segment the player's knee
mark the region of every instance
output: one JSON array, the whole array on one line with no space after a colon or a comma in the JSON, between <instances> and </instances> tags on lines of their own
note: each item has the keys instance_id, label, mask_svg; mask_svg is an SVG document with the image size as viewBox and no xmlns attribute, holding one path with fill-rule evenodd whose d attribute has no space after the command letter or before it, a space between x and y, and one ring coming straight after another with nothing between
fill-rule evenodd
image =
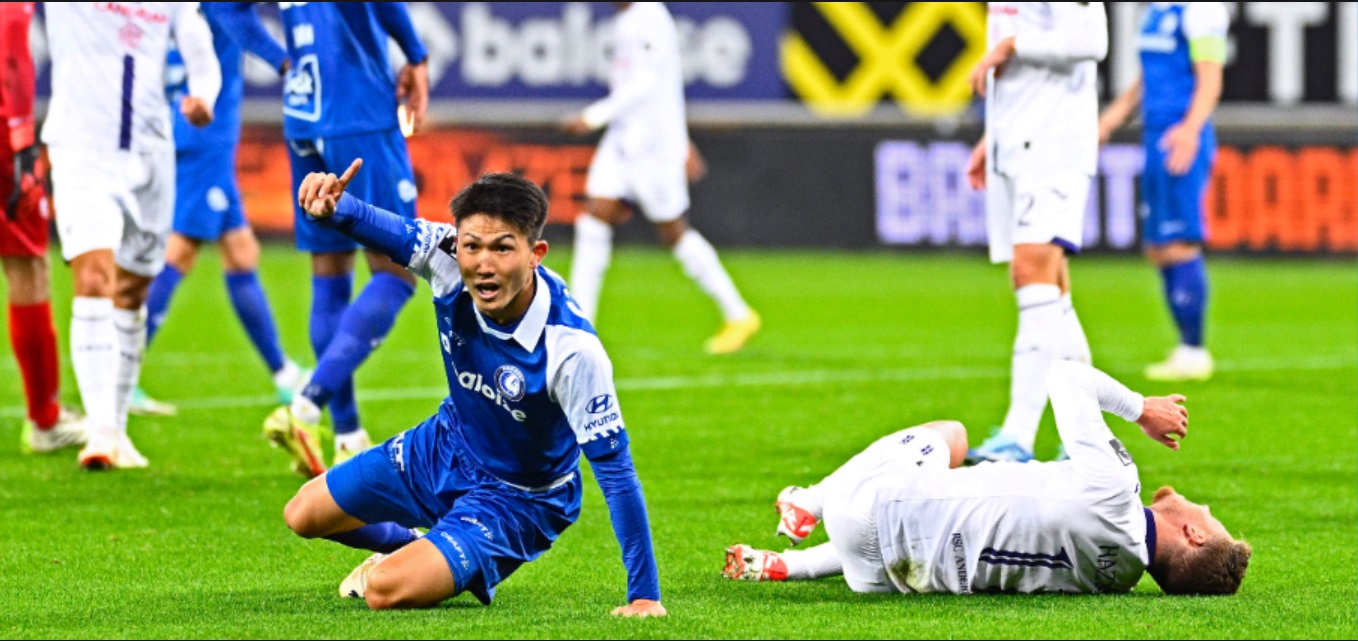
<instances>
[{"instance_id":1,"label":"player's knee","mask_svg":"<svg viewBox=\"0 0 1358 641\"><path fill-rule=\"evenodd\" d=\"M314 511L309 509L309 503L304 495L300 493L290 500L285 507L283 516L286 524L297 535L307 539L316 538L322 535L320 524L314 515Z\"/></svg>"},{"instance_id":2,"label":"player's knee","mask_svg":"<svg viewBox=\"0 0 1358 641\"><path fill-rule=\"evenodd\" d=\"M955 421L934 421L923 426L940 434L948 445L950 454L950 467L958 467L965 458L969 448L967 430L961 422Z\"/></svg>"},{"instance_id":3,"label":"player's knee","mask_svg":"<svg viewBox=\"0 0 1358 641\"><path fill-rule=\"evenodd\" d=\"M663 223L658 223L656 226L660 241L667 247L673 248L679 241L687 230L684 218L680 218L674 221Z\"/></svg>"},{"instance_id":4,"label":"player's knee","mask_svg":"<svg viewBox=\"0 0 1358 641\"><path fill-rule=\"evenodd\" d=\"M401 580L395 573L374 571L370 576L364 595L365 600L370 610L381 610L404 609L426 607L427 603L416 594L406 581Z\"/></svg>"}]
</instances>

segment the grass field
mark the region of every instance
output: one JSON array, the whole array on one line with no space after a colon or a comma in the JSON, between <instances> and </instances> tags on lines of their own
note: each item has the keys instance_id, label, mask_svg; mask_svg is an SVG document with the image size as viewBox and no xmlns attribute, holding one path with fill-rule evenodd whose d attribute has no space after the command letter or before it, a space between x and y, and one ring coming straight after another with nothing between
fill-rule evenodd
<instances>
[{"instance_id":1,"label":"grass field","mask_svg":"<svg viewBox=\"0 0 1358 641\"><path fill-rule=\"evenodd\" d=\"M1143 380L1140 367L1163 356L1174 339L1153 269L1132 258L1088 258L1075 264L1076 302L1099 365L1140 392L1188 394L1193 421L1182 452L1174 453L1138 436L1137 428L1108 417L1140 464L1146 496L1165 483L1204 503L1256 551L1243 591L1233 598L1166 598L1147 576L1134 594L1122 597L853 595L839 579L797 584L735 584L719 578L723 547L737 541L775 547L773 498L785 484L812 482L882 433L931 419L958 418L972 429L973 443L1004 415L1015 314L1004 274L977 255L885 253L725 252L731 270L765 320L765 331L739 356L711 359L699 348L719 321L713 308L660 251L624 250L615 259L602 305L601 334L615 364L621 401L649 502L668 620L614 620L607 613L624 599L625 576L600 493L590 479L582 517L551 552L508 579L488 609L463 596L431 612L374 613L336 595L336 584L367 553L292 536L281 520L281 508L300 484L258 434L272 401L271 384L229 309L216 260L208 256L181 289L169 320L148 356L142 382L150 392L182 408L174 420L133 419L130 433L153 464L147 471L82 473L72 452L34 459L17 453L22 398L18 372L6 349L0 367L0 636L42 638L135 637L382 637L427 639L461 637L845 637L1354 638L1358 631L1358 281L1352 261L1214 260L1209 336L1220 370L1211 383L1168 386ZM405 312L394 334L357 375L365 427L385 438L428 416L446 392L425 288ZM311 362L305 331L310 282L305 259L279 247L266 250L264 276L290 353ZM1057 444L1048 416L1037 450L1048 457ZM56 268L57 300L69 301L69 271ZM69 304L57 305L64 347ZM67 370L64 396L75 402L75 384ZM547 263L564 272L567 255L551 255Z\"/></svg>"}]
</instances>

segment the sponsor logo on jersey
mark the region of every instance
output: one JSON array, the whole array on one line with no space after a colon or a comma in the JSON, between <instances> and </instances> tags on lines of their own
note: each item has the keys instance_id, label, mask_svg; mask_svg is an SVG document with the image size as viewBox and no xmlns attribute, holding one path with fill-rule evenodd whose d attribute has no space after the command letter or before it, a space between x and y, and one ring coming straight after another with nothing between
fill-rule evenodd
<instances>
[{"instance_id":1,"label":"sponsor logo on jersey","mask_svg":"<svg viewBox=\"0 0 1358 641\"><path fill-rule=\"evenodd\" d=\"M322 87L318 57L314 53L301 57L296 66L288 71L284 86L284 115L311 122L319 122L321 115L321 105Z\"/></svg>"},{"instance_id":2,"label":"sponsor logo on jersey","mask_svg":"<svg viewBox=\"0 0 1358 641\"><path fill-rule=\"evenodd\" d=\"M1133 459L1131 455L1117 438L1108 441L1114 452L1125 467L1133 463Z\"/></svg>"},{"instance_id":3,"label":"sponsor logo on jersey","mask_svg":"<svg viewBox=\"0 0 1358 641\"><path fill-rule=\"evenodd\" d=\"M523 411L515 409L509 406L509 401L492 385L486 384L482 375L469 372L457 372L454 366L458 382L464 389L479 394L510 414L514 420L523 423L527 417Z\"/></svg>"},{"instance_id":4,"label":"sponsor logo on jersey","mask_svg":"<svg viewBox=\"0 0 1358 641\"><path fill-rule=\"evenodd\" d=\"M604 394L595 397L588 402L587 411L592 414L598 414L606 412L614 406L612 394Z\"/></svg>"},{"instance_id":5,"label":"sponsor logo on jersey","mask_svg":"<svg viewBox=\"0 0 1358 641\"><path fill-rule=\"evenodd\" d=\"M501 395L511 402L521 401L524 396L526 389L526 382L523 374L518 368L512 365L504 365L497 369L494 378L497 389Z\"/></svg>"}]
</instances>

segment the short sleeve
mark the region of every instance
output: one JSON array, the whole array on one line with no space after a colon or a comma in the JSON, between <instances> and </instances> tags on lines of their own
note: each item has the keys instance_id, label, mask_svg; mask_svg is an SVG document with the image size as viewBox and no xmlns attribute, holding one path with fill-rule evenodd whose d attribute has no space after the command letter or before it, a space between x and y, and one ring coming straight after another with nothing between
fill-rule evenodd
<instances>
[{"instance_id":1,"label":"short sleeve","mask_svg":"<svg viewBox=\"0 0 1358 641\"><path fill-rule=\"evenodd\" d=\"M583 330L549 325L549 350L557 351L560 362L552 378L552 393L566 418L585 456L591 460L624 449L628 443L614 382L612 365L596 335Z\"/></svg>"}]
</instances>

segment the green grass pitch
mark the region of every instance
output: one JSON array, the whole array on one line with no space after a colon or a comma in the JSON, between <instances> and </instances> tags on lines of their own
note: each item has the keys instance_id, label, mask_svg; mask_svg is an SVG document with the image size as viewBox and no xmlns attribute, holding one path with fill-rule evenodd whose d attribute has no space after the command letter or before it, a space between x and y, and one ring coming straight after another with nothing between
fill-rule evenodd
<instances>
[{"instance_id":1,"label":"green grass pitch","mask_svg":"<svg viewBox=\"0 0 1358 641\"><path fill-rule=\"evenodd\" d=\"M1147 576L1133 595L1114 597L1029 596L855 596L839 579L789 585L737 584L719 578L723 546L739 541L775 547L773 498L784 485L812 482L882 433L936 418L960 419L978 441L1005 411L1015 313L1005 274L978 254L783 252L724 252L729 268L765 321L765 329L743 353L723 359L702 355L701 343L719 324L715 309L659 250L621 250L609 275L600 319L650 508L668 620L616 620L607 613L624 599L625 576L600 493L589 478L582 517L548 554L510 577L488 609L463 596L429 612L374 613L335 594L338 581L367 553L290 535L280 511L300 482L260 437L260 423L272 404L272 386L227 304L218 261L209 252L177 295L171 316L146 361L142 383L152 394L181 405L174 420L132 419L131 434L153 464L148 470L97 474L81 472L72 452L33 458L17 453L22 399L18 370L6 349L0 365L0 636L41 638L202 637L584 638L843 637L1354 638L1358 597L1358 413L1358 281L1352 261L1214 258L1208 338L1218 358L1219 376L1207 384L1155 385L1140 377L1141 366L1164 355L1174 338L1154 270L1135 258L1089 257L1074 264L1075 299L1100 367L1147 394L1185 392L1192 415L1189 437L1177 454L1141 438L1136 427L1108 417L1140 464L1146 496L1165 483L1204 503L1257 551L1241 594L1232 598L1166 598ZM394 334L357 375L365 427L384 439L428 416L445 391L426 286L400 318ZM306 259L280 246L266 249L263 272L289 353L311 363L306 334L309 281ZM68 345L69 271L57 265L55 274L60 341ZM1050 457L1057 443L1048 415L1038 454ZM568 255L556 251L547 263L564 272ZM63 397L78 398L68 368Z\"/></svg>"}]
</instances>

